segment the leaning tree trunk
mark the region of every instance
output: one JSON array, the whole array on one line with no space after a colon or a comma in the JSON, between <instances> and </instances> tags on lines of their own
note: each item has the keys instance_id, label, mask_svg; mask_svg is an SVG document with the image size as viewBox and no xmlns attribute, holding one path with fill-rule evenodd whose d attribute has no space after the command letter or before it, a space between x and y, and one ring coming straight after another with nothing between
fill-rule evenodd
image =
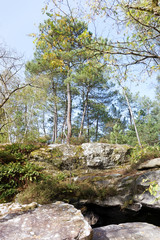
<instances>
[{"instance_id":1,"label":"leaning tree trunk","mask_svg":"<svg viewBox=\"0 0 160 240\"><path fill-rule=\"evenodd\" d=\"M142 147L142 146L139 136L135 121L133 112L129 102L129 100L125 90L123 86L121 85L123 89L124 96L125 96L127 103L131 118L135 129L136 135L138 142L138 143L141 149Z\"/></svg>"},{"instance_id":2,"label":"leaning tree trunk","mask_svg":"<svg viewBox=\"0 0 160 240\"><path fill-rule=\"evenodd\" d=\"M67 107L67 130L68 128L67 137L67 142L69 145L70 141L70 140L72 132L71 117L71 109L72 105L71 96L71 92L70 83L67 83L67 98L68 102Z\"/></svg>"}]
</instances>

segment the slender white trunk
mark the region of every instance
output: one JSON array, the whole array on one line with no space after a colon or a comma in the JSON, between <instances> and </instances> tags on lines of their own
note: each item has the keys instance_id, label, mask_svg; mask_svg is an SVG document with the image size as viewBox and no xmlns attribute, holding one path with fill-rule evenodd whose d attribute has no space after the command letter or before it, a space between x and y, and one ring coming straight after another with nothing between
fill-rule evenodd
<instances>
[{"instance_id":1,"label":"slender white trunk","mask_svg":"<svg viewBox=\"0 0 160 240\"><path fill-rule=\"evenodd\" d=\"M85 102L83 112L81 123L79 135L79 139L81 137L83 133L83 129L84 121L85 117L88 104L88 97L89 91L88 89Z\"/></svg>"},{"instance_id":2,"label":"slender white trunk","mask_svg":"<svg viewBox=\"0 0 160 240\"><path fill-rule=\"evenodd\" d=\"M127 102L128 107L132 121L135 129L136 135L138 142L138 143L141 149L142 147L142 146L138 132L135 121L133 112L130 104L129 101L128 97L125 90L123 86L121 84L122 89L123 87L123 92Z\"/></svg>"},{"instance_id":3,"label":"slender white trunk","mask_svg":"<svg viewBox=\"0 0 160 240\"><path fill-rule=\"evenodd\" d=\"M68 102L67 107L67 130L68 128L67 137L67 143L69 144L72 132L71 117L71 108L72 104L71 99L71 94L70 83L67 83L67 98Z\"/></svg>"}]
</instances>

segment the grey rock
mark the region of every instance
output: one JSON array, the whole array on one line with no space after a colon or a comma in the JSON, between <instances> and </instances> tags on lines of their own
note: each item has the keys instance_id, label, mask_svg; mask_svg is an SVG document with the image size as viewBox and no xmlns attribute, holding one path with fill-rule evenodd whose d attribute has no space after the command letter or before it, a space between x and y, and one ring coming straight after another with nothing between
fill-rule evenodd
<instances>
[{"instance_id":1,"label":"grey rock","mask_svg":"<svg viewBox=\"0 0 160 240\"><path fill-rule=\"evenodd\" d=\"M85 159L86 157L86 163L88 167L97 168L103 169L112 167L118 165L126 163L127 157L126 159L126 155L130 147L125 145L112 144L102 143L85 143L83 144L82 145L82 149L85 151L83 152Z\"/></svg>"},{"instance_id":2,"label":"grey rock","mask_svg":"<svg viewBox=\"0 0 160 240\"><path fill-rule=\"evenodd\" d=\"M138 203L135 203L128 205L126 208L135 212L139 212L137 211L141 210L142 206L142 204Z\"/></svg>"},{"instance_id":3,"label":"grey rock","mask_svg":"<svg viewBox=\"0 0 160 240\"><path fill-rule=\"evenodd\" d=\"M38 239L45 240L73 240L77 239L82 240L92 240L92 230L90 226L84 218L79 210L76 209L71 205L61 202L55 202L57 203L46 205L40 206L34 210L26 212L20 215L13 215L8 219L2 217L0 224L0 240L29 240L33 239L34 240Z\"/></svg>"},{"instance_id":4,"label":"grey rock","mask_svg":"<svg viewBox=\"0 0 160 240\"><path fill-rule=\"evenodd\" d=\"M11 203L6 203L0 204L0 220L6 218L6 219L11 217L8 216L15 214L20 214L27 211L32 210L33 210L39 206L40 205L34 202L33 202L29 204L25 204L15 203L9 202Z\"/></svg>"},{"instance_id":5,"label":"grey rock","mask_svg":"<svg viewBox=\"0 0 160 240\"><path fill-rule=\"evenodd\" d=\"M150 207L156 208L160 208L160 177L159 179L160 174L160 170L155 170L157 171L149 171L142 174L137 178L135 185L136 194L134 196L134 201L141 203L143 205ZM155 192L154 190L152 195L150 191L149 193L149 186L151 188L150 186L153 186L154 183L157 187Z\"/></svg>"},{"instance_id":6,"label":"grey rock","mask_svg":"<svg viewBox=\"0 0 160 240\"><path fill-rule=\"evenodd\" d=\"M37 164L40 162L50 163L55 167L62 170L69 170L77 168L81 165L83 164L83 158L80 149L80 147L78 146L63 144L51 144L43 148L41 148L30 153L30 160ZM77 153L78 150L78 155Z\"/></svg>"},{"instance_id":7,"label":"grey rock","mask_svg":"<svg viewBox=\"0 0 160 240\"><path fill-rule=\"evenodd\" d=\"M98 199L93 202L94 203L100 206L107 207L118 206L122 206L124 204L125 200L125 196L116 195L118 196L114 196L112 197L108 196L105 200L98 200Z\"/></svg>"},{"instance_id":8,"label":"grey rock","mask_svg":"<svg viewBox=\"0 0 160 240\"><path fill-rule=\"evenodd\" d=\"M103 227L93 229L93 240L160 240L160 228L150 224L138 222L136 223L127 223L116 225L111 225Z\"/></svg>"},{"instance_id":9,"label":"grey rock","mask_svg":"<svg viewBox=\"0 0 160 240\"><path fill-rule=\"evenodd\" d=\"M160 166L160 158L156 158L145 162L141 164L140 165L138 168L138 170L150 169L155 168L159 168Z\"/></svg>"},{"instance_id":10,"label":"grey rock","mask_svg":"<svg viewBox=\"0 0 160 240\"><path fill-rule=\"evenodd\" d=\"M88 211L84 216L85 220L91 225L95 225L98 221L99 220L99 216L93 212L92 211Z\"/></svg>"},{"instance_id":11,"label":"grey rock","mask_svg":"<svg viewBox=\"0 0 160 240\"><path fill-rule=\"evenodd\" d=\"M30 156L32 160L41 161L45 161L52 162L56 167L60 167L62 169L74 169L80 166L86 168L97 168L102 169L114 167L114 166L119 165L125 164L127 161L126 154L127 156L128 150L132 147L125 145L112 144L100 143L85 143L80 146L69 145L65 144L51 144L45 147L46 148L41 148L32 152ZM56 149L57 149L61 151L62 155L60 157L56 157L51 153Z\"/></svg>"}]
</instances>

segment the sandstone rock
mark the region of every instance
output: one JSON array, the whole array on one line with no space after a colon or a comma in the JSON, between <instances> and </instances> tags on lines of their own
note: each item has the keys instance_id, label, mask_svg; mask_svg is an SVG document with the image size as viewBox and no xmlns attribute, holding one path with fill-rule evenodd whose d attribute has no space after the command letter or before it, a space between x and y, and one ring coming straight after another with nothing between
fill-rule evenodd
<instances>
[{"instance_id":1,"label":"sandstone rock","mask_svg":"<svg viewBox=\"0 0 160 240\"><path fill-rule=\"evenodd\" d=\"M24 213L20 215L13 215L8 219L2 218L0 222L0 239L5 240L29 240L33 239L34 240L38 239L45 240L73 240L77 239L82 240L92 240L92 230L90 226L84 218L79 210L76 209L71 205L61 202L55 202L57 203L46 205L40 206L34 210Z\"/></svg>"},{"instance_id":2,"label":"sandstone rock","mask_svg":"<svg viewBox=\"0 0 160 240\"><path fill-rule=\"evenodd\" d=\"M160 228L150 224L138 222L136 223L127 223L116 225L111 225L103 227L93 229L93 240L137 240L159 240L160 238Z\"/></svg>"},{"instance_id":3,"label":"sandstone rock","mask_svg":"<svg viewBox=\"0 0 160 240\"><path fill-rule=\"evenodd\" d=\"M113 167L117 165L125 164L127 160L126 156L130 147L126 145L121 145L101 143L85 143L80 146L69 145L63 144L50 144L50 145L40 149L34 151L30 154L31 160L52 162L54 166L59 168L62 169L74 169L79 167L80 166L86 168L86 167L93 168L98 168L103 169Z\"/></svg>"},{"instance_id":4,"label":"sandstone rock","mask_svg":"<svg viewBox=\"0 0 160 240\"><path fill-rule=\"evenodd\" d=\"M136 181L135 185L135 189L136 193L134 196L134 201L141 203L143 205L150 207L156 208L160 208L160 177L159 179L160 174L160 170L156 170L156 171L147 171L139 176ZM152 190L152 189L150 186L153 186L153 184L157 185L156 191ZM153 194L152 194L148 191L149 187L150 187L151 191L153 191Z\"/></svg>"},{"instance_id":5,"label":"sandstone rock","mask_svg":"<svg viewBox=\"0 0 160 240\"><path fill-rule=\"evenodd\" d=\"M150 160L143 163L138 167L138 170L141 170L155 168L159 168L160 166L160 158L157 158Z\"/></svg>"},{"instance_id":6,"label":"sandstone rock","mask_svg":"<svg viewBox=\"0 0 160 240\"><path fill-rule=\"evenodd\" d=\"M19 214L27 211L32 210L38 207L39 205L37 203L33 202L29 204L12 203L8 203L0 204L0 219L9 218L9 215L12 214Z\"/></svg>"},{"instance_id":7,"label":"sandstone rock","mask_svg":"<svg viewBox=\"0 0 160 240\"><path fill-rule=\"evenodd\" d=\"M87 163L86 163L88 167L97 168L103 169L106 168L112 167L117 165L126 163L127 157L126 159L126 155L130 147L126 145L111 144L101 143L85 143L81 145L84 151L83 153Z\"/></svg>"},{"instance_id":8,"label":"sandstone rock","mask_svg":"<svg viewBox=\"0 0 160 240\"><path fill-rule=\"evenodd\" d=\"M78 168L83 162L82 151L81 147L77 146L70 145L64 144L51 144L43 148L41 148L32 152L31 151L30 158L31 160L35 162L35 161L39 162L46 162L50 163L57 168L62 170L66 169L67 170Z\"/></svg>"}]
</instances>

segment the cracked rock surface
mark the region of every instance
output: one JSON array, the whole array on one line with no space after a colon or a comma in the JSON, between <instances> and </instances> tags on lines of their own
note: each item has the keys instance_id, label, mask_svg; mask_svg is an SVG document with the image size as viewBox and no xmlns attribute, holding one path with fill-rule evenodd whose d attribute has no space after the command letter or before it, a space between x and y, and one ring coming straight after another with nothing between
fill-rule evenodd
<instances>
[{"instance_id":1,"label":"cracked rock surface","mask_svg":"<svg viewBox=\"0 0 160 240\"><path fill-rule=\"evenodd\" d=\"M29 240L33 239L34 240L38 239L45 240L65 240L73 240L77 239L82 240L88 240L92 239L92 230L90 226L84 218L80 211L76 209L71 205L66 203L61 202L57 202L52 204L40 206L36 209L27 211L20 214L15 212L14 214L10 214L0 219L0 240Z\"/></svg>"}]
</instances>

